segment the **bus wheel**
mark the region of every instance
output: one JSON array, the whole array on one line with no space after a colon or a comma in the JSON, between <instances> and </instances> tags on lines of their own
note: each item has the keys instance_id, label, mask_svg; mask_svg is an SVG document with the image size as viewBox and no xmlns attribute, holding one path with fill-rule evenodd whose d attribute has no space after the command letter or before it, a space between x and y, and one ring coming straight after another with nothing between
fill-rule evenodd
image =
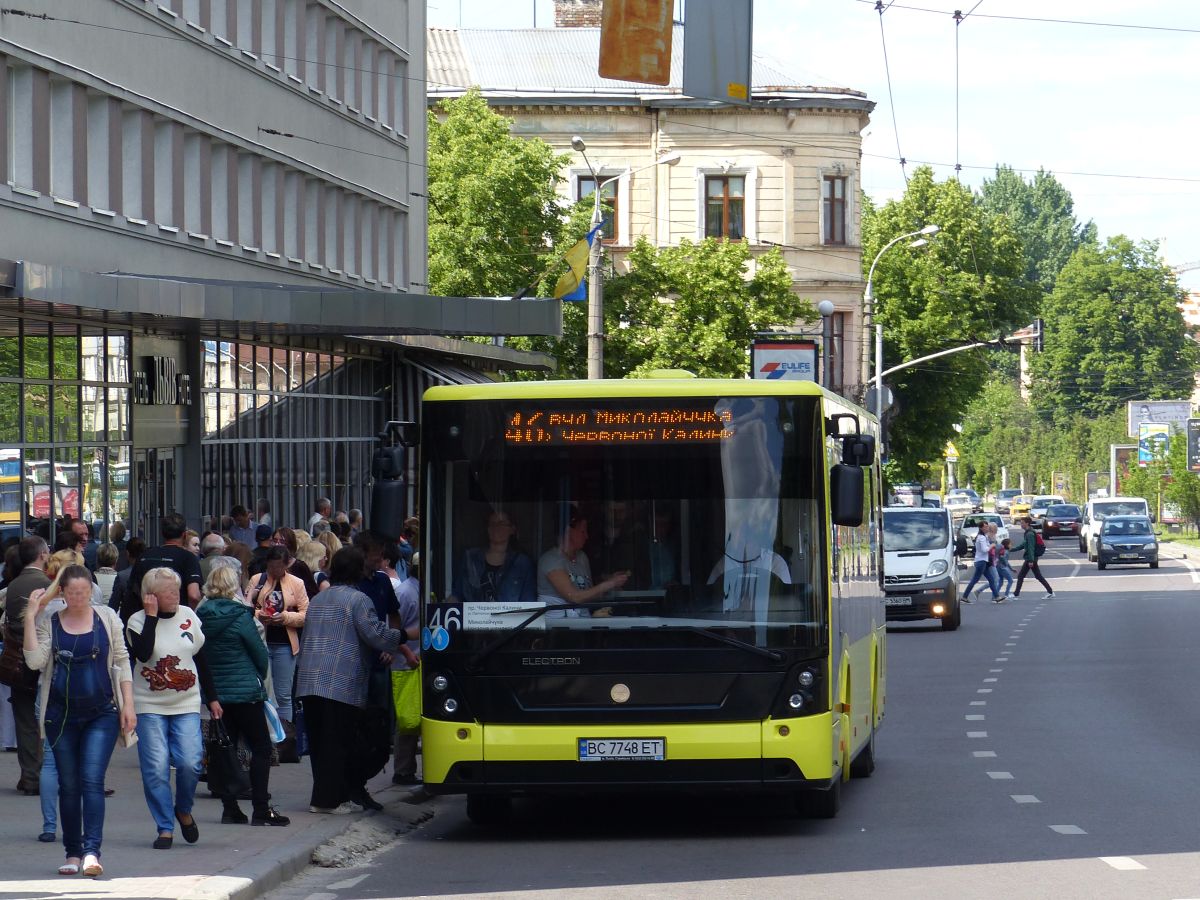
<instances>
[{"instance_id":1,"label":"bus wheel","mask_svg":"<svg viewBox=\"0 0 1200 900\"><path fill-rule=\"evenodd\" d=\"M818 791L806 791L797 795L796 804L798 813L805 818L822 819L831 819L835 817L840 807L841 777L837 776L828 790Z\"/></svg>"},{"instance_id":2,"label":"bus wheel","mask_svg":"<svg viewBox=\"0 0 1200 900\"><path fill-rule=\"evenodd\" d=\"M863 778L870 777L876 768L875 753L875 745L876 729L872 727L868 742L853 761L850 767L851 778Z\"/></svg>"},{"instance_id":3,"label":"bus wheel","mask_svg":"<svg viewBox=\"0 0 1200 900\"><path fill-rule=\"evenodd\" d=\"M483 827L494 826L506 823L511 816L512 809L511 798L506 795L480 794L467 794L467 817L473 824Z\"/></svg>"}]
</instances>

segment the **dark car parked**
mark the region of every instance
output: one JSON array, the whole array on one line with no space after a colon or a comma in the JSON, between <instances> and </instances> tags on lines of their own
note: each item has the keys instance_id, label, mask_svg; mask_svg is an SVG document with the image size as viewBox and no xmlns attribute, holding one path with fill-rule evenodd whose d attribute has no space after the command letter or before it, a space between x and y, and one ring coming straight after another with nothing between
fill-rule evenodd
<instances>
[{"instance_id":1,"label":"dark car parked","mask_svg":"<svg viewBox=\"0 0 1200 900\"><path fill-rule=\"evenodd\" d=\"M1100 571L1113 564L1137 564L1148 563L1151 569L1159 568L1158 544L1151 520L1145 516L1109 516L1104 520L1098 535L1097 563Z\"/></svg>"},{"instance_id":2,"label":"dark car parked","mask_svg":"<svg viewBox=\"0 0 1200 900\"><path fill-rule=\"evenodd\" d=\"M1043 521L1042 533L1044 538L1059 536L1079 536L1082 520L1082 512L1078 506L1070 504L1048 506Z\"/></svg>"}]
</instances>

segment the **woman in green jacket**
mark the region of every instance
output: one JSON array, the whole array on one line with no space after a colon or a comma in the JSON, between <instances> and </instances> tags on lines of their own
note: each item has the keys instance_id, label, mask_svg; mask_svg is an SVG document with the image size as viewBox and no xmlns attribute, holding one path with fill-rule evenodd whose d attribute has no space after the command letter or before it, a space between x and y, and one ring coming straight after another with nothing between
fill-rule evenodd
<instances>
[{"instance_id":1,"label":"woman in green jacket","mask_svg":"<svg viewBox=\"0 0 1200 900\"><path fill-rule=\"evenodd\" d=\"M235 746L240 737L245 739L251 750L250 771L252 814L249 821L233 795L222 795L223 809L222 824L241 824L287 826L291 819L277 813L268 803L271 747L263 706L266 696L264 684L268 669L268 651L254 624L253 611L236 598L241 582L235 568L214 565L202 590L206 599L196 610L206 637L205 650L226 729Z\"/></svg>"}]
</instances>

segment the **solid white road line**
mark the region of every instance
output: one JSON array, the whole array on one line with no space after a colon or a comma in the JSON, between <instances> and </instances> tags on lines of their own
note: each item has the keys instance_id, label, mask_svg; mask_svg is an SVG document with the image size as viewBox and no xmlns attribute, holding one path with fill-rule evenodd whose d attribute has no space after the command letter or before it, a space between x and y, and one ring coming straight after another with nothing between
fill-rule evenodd
<instances>
[{"instance_id":1,"label":"solid white road line","mask_svg":"<svg viewBox=\"0 0 1200 900\"><path fill-rule=\"evenodd\" d=\"M992 780L1014 780L1014 776L1010 772L998 771L990 771L986 773Z\"/></svg>"},{"instance_id":2,"label":"solid white road line","mask_svg":"<svg viewBox=\"0 0 1200 900\"><path fill-rule=\"evenodd\" d=\"M1042 802L1034 795L1009 795L1017 804L1032 804Z\"/></svg>"},{"instance_id":3,"label":"solid white road line","mask_svg":"<svg viewBox=\"0 0 1200 900\"><path fill-rule=\"evenodd\" d=\"M1145 870L1146 866L1129 857L1099 857L1100 860L1115 869L1124 871Z\"/></svg>"},{"instance_id":4,"label":"solid white road line","mask_svg":"<svg viewBox=\"0 0 1200 900\"><path fill-rule=\"evenodd\" d=\"M1088 833L1078 826L1074 825L1051 825L1050 828L1057 833L1067 835L1084 835Z\"/></svg>"}]
</instances>

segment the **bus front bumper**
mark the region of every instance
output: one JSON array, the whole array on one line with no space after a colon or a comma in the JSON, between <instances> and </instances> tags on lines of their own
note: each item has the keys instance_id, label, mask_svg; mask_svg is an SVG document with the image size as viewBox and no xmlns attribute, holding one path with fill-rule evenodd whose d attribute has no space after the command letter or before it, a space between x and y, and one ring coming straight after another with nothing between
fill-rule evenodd
<instances>
[{"instance_id":1,"label":"bus front bumper","mask_svg":"<svg viewBox=\"0 0 1200 900\"><path fill-rule=\"evenodd\" d=\"M461 723L424 719L422 725L424 786L431 794L492 793L735 789L773 791L821 790L842 776L835 763L841 738L834 717L826 713L801 718L758 722L648 725L552 725L544 726ZM580 740L606 739L664 739L664 759L580 761Z\"/></svg>"}]
</instances>

